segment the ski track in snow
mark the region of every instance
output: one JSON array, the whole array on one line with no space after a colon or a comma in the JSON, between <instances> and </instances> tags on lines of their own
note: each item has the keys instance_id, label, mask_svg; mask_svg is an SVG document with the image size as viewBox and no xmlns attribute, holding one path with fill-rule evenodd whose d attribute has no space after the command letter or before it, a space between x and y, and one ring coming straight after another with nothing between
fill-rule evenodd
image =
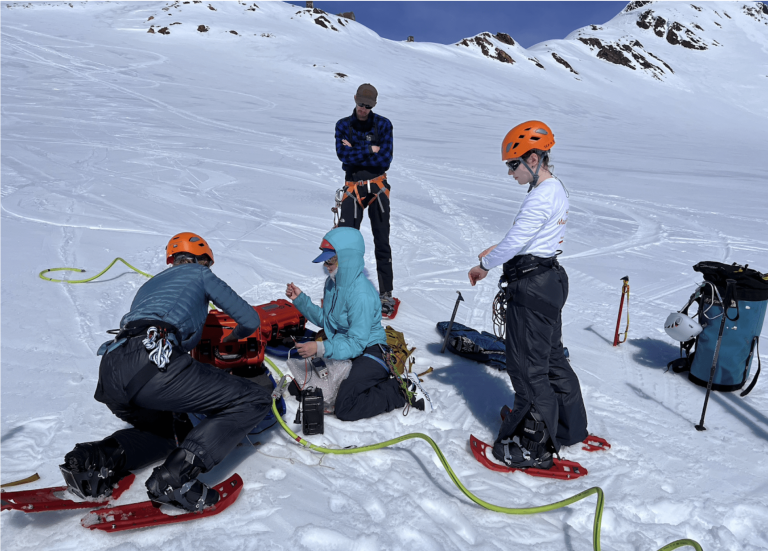
<instances>
[{"instance_id":1,"label":"ski track in snow","mask_svg":"<svg viewBox=\"0 0 768 551\"><path fill-rule=\"evenodd\" d=\"M677 69L667 84L635 79L629 71L579 53L580 81L557 66L542 72L470 55L462 47L386 42L351 21L337 33L319 28L298 7L268 2L246 16L240 3L176 5L167 16L162 3L2 6L2 481L40 474L36 487L62 484L57 466L74 444L104 437L125 425L92 398L97 378L96 349L125 312L144 277L118 265L94 284L72 286L43 282L34 274L57 265L88 269L65 277L90 277L118 255L149 274L163 270L165 240L179 231L198 231L212 241L217 273L254 305L282 298L286 281L293 281L319 304L324 276L310 261L332 221L333 192L343 183L333 144L333 123L349 113L355 86L368 80L380 87L380 112L395 123L395 155L389 178L392 188L392 243L396 294L404 301L394 325L417 350L417 371L435 368L423 381L438 409L430 415L393 413L351 424L327 416L325 434L309 438L319 446L361 446L420 431L435 439L462 482L482 499L511 508L553 503L596 485L607 492L601 539L605 549L655 549L680 537L696 538L706 549L767 550L768 392L761 382L747 399L717 392L710 397L705 433L695 432L705 391L664 369L679 351L660 329L667 314L683 304L700 279L690 268L701 259L745 263L768 270L764 177L768 167L753 147L703 138L743 125L757 144L767 141L765 117L746 108L766 82L736 88L698 75L714 73L694 53L663 44L664 57ZM92 533L78 526L82 512L0 515L3 549L62 549L358 549L587 549L591 540L594 498L539 516L508 516L481 509L461 495L425 442L412 440L380 451L348 456L322 456L297 447L276 427L246 440L203 479L212 483L238 471L246 483L240 499L224 514L190 523L119 534ZM515 399L507 374L441 353L435 322L448 319L459 289L464 297L456 321L490 331L497 272L473 288L466 281L478 253L504 236L525 194L498 163L498 139L521 118L540 118L556 128L555 165L570 193L571 209L561 261L570 276L570 295L564 311L564 340L580 378L592 432L610 440L612 450L590 454L573 445L562 453L590 469L589 477L564 482L490 472L472 459L468 434L490 441L498 428L498 410ZM742 73L751 76L766 54L762 34L722 31L719 64L741 67L728 51L749 56ZM631 276L629 340L617 348L611 347L622 275ZM148 16L182 22L168 36L146 35ZM368 276L377 286L370 223L363 221ZM118 504L141 500L148 466ZM531 75L542 78L548 92L538 99L524 84ZM673 149L657 136L668 123L678 129ZM670 18L683 4L652 6ZM205 37L192 29L215 16ZM373 39L380 47L375 60L364 54ZM729 4L707 4L707 9L738 11ZM290 397L286 419L293 420L297 403ZM618 33L638 32L613 21Z\"/></svg>"}]
</instances>

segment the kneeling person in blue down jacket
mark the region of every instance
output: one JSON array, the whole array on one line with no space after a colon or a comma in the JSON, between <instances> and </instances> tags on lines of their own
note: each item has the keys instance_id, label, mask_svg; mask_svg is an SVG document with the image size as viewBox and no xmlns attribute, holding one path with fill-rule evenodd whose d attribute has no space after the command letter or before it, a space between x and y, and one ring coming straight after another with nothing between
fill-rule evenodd
<instances>
[{"instance_id":1,"label":"kneeling person in blue down jacket","mask_svg":"<svg viewBox=\"0 0 768 551\"><path fill-rule=\"evenodd\" d=\"M99 351L102 356L95 399L103 403L120 419L132 425L100 441L78 444L65 457L61 470L71 490L82 497L103 497L111 494L112 486L131 471L165 459L162 465L154 469L146 484L150 500L197 512L219 500L218 492L197 480L198 474L208 471L224 459L243 437L265 417L271 405L271 394L256 383L195 360L188 353L200 340L210 300L239 323L223 342L246 338L259 328L260 320L254 309L211 271L213 252L200 236L184 232L173 237L167 245L167 262L173 266L147 281L138 291L127 314L121 320L119 333L114 341L104 343ZM207 417L193 428L187 413L202 413Z\"/></svg>"},{"instance_id":2,"label":"kneeling person in blue down jacket","mask_svg":"<svg viewBox=\"0 0 768 551\"><path fill-rule=\"evenodd\" d=\"M319 307L293 283L287 284L286 295L309 321L324 329L327 340L296 344L302 358L319 357L337 360L353 360L349 376L340 385L335 405L335 414L340 420L351 421L368 418L406 406L406 393L412 406L423 411L429 398L418 385L416 376L412 374L404 381L408 390L404 393L400 381L390 376L384 353L387 346L386 334L381 325L381 303L378 293L363 273L365 246L361 233L354 228L340 227L327 233L321 245L322 253L313 262L323 262L328 274L324 289L323 308Z\"/></svg>"}]
</instances>

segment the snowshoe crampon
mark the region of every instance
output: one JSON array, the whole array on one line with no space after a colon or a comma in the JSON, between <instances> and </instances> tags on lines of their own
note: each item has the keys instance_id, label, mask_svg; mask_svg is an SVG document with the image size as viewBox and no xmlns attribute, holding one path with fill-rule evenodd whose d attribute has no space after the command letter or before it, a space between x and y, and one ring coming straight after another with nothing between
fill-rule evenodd
<instances>
[{"instance_id":1,"label":"snowshoe crampon","mask_svg":"<svg viewBox=\"0 0 768 551\"><path fill-rule=\"evenodd\" d=\"M541 469L532 467L528 468L519 468L509 467L496 461L492 454L492 447L472 435L470 437L470 446L475 459L489 469L499 472L512 472L519 471L532 476L559 479L573 479L588 475L588 471L578 463L572 461L555 458L553 466L549 469Z\"/></svg>"},{"instance_id":2,"label":"snowshoe crampon","mask_svg":"<svg viewBox=\"0 0 768 551\"><path fill-rule=\"evenodd\" d=\"M100 507L110 501L119 498L122 493L130 487L135 478L132 473L123 478L117 483L110 496L100 500L91 499L82 501L74 501L68 498L69 494L67 486L54 487L2 493L2 510L17 510L29 513L87 508L91 509Z\"/></svg>"},{"instance_id":3,"label":"snowshoe crampon","mask_svg":"<svg viewBox=\"0 0 768 551\"><path fill-rule=\"evenodd\" d=\"M212 487L219 493L220 499L216 504L205 508L202 512L191 512L172 515L164 513L159 506L151 501L147 501L121 506L94 510L80 521L83 526L92 530L100 530L108 532L113 532L184 522L218 514L235 502L243 487L243 482L239 474L234 474L232 477Z\"/></svg>"},{"instance_id":4,"label":"snowshoe crampon","mask_svg":"<svg viewBox=\"0 0 768 551\"><path fill-rule=\"evenodd\" d=\"M597 451L610 449L611 445L603 438L592 435L590 435L581 442L585 445L581 449L589 452L593 452Z\"/></svg>"}]
</instances>

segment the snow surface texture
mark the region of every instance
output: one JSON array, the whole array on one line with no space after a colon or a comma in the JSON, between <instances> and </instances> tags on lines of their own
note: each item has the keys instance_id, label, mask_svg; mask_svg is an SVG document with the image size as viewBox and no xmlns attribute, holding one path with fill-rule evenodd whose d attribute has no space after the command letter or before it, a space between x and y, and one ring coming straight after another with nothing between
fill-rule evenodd
<instances>
[{"instance_id":1,"label":"snow surface texture","mask_svg":"<svg viewBox=\"0 0 768 551\"><path fill-rule=\"evenodd\" d=\"M465 46L385 41L360 23L279 3L2 3L2 480L9 481L40 472L39 487L62 483L57 466L76 442L97 440L125 426L92 397L97 377L96 349L126 311L143 277L120 266L93 284L69 286L41 281L36 274L45 267L76 266L95 274L118 255L149 273L163 271L165 241L179 231L199 231L217 253L215 271L253 305L279 298L290 280L319 302L324 275L311 261L332 221L331 205L343 177L333 147L334 122L352 112L355 87L369 81L381 92L376 111L394 121L395 157L390 171L395 289L403 303L394 325L417 350L419 372L434 365L424 384L438 409L431 415L395 412L355 424L326 418L326 433L311 442L340 447L373 443L417 430L435 438L462 481L481 498L503 506L526 507L556 502L595 485L606 491L602 546L613 549L655 549L678 538L693 537L707 549L766 549L768 538L768 378L745 399L719 392L711 396L704 433L695 432L705 391L663 368L679 351L661 329L667 314L680 308L701 278L690 267L700 260L735 261L768 272L766 157L760 153L768 142L768 14L756 3L634 3L611 21L525 50L494 34ZM79 526L80 512L25 514L11 511L0 515L3 549L240 550L265 549L527 549L590 549L594 497L549 514L519 517L489 512L468 501L450 481L427 444L415 441L361 455L323 457L301 449L276 427L260 435L258 445L239 447L205 479L215 483L237 470L246 482L241 498L226 513L192 523L117 534L92 533ZM449 318L458 289L465 296L456 321L489 331L498 270L473 289L465 277L480 251L502 239L524 195L499 160L500 140L512 126L527 119L543 119L555 129L555 170L570 190L571 212L561 261L570 276L570 295L564 311L564 340L583 388L591 431L613 443L611 451L588 454L575 445L564 456L582 463L591 474L572 482L493 473L474 462L467 443L470 432L490 442L498 429L500 407L514 399L508 375L441 353L435 323ZM632 285L629 341L617 348L611 347L623 275ZM370 223L364 222L369 278L376 281ZM146 469L119 502L142 499ZM677 39L708 47L695 50L667 38L678 22ZM290 398L286 418L292 421L297 403ZM644 68L634 52L658 68Z\"/></svg>"}]
</instances>

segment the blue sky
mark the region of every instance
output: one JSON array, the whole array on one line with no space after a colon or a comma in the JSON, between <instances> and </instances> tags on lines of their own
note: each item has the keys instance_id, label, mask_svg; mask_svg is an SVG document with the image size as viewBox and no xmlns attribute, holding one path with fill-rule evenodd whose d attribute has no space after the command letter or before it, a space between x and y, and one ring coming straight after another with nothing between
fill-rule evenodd
<instances>
[{"instance_id":1,"label":"blue sky","mask_svg":"<svg viewBox=\"0 0 768 551\"><path fill-rule=\"evenodd\" d=\"M625 7L627 2L606 1L602 2L557 1L547 2L521 1L517 2L471 1L446 2L442 1L327 1L319 0L314 2L315 7L334 14L350 11L355 12L356 20L385 38L393 40L405 40L407 36L413 35L417 41L450 44L485 31L494 33L504 32L510 35L525 48L549 39L561 39L578 28L591 24L602 24L611 19ZM305 2L289 2L304 7Z\"/></svg>"}]
</instances>

